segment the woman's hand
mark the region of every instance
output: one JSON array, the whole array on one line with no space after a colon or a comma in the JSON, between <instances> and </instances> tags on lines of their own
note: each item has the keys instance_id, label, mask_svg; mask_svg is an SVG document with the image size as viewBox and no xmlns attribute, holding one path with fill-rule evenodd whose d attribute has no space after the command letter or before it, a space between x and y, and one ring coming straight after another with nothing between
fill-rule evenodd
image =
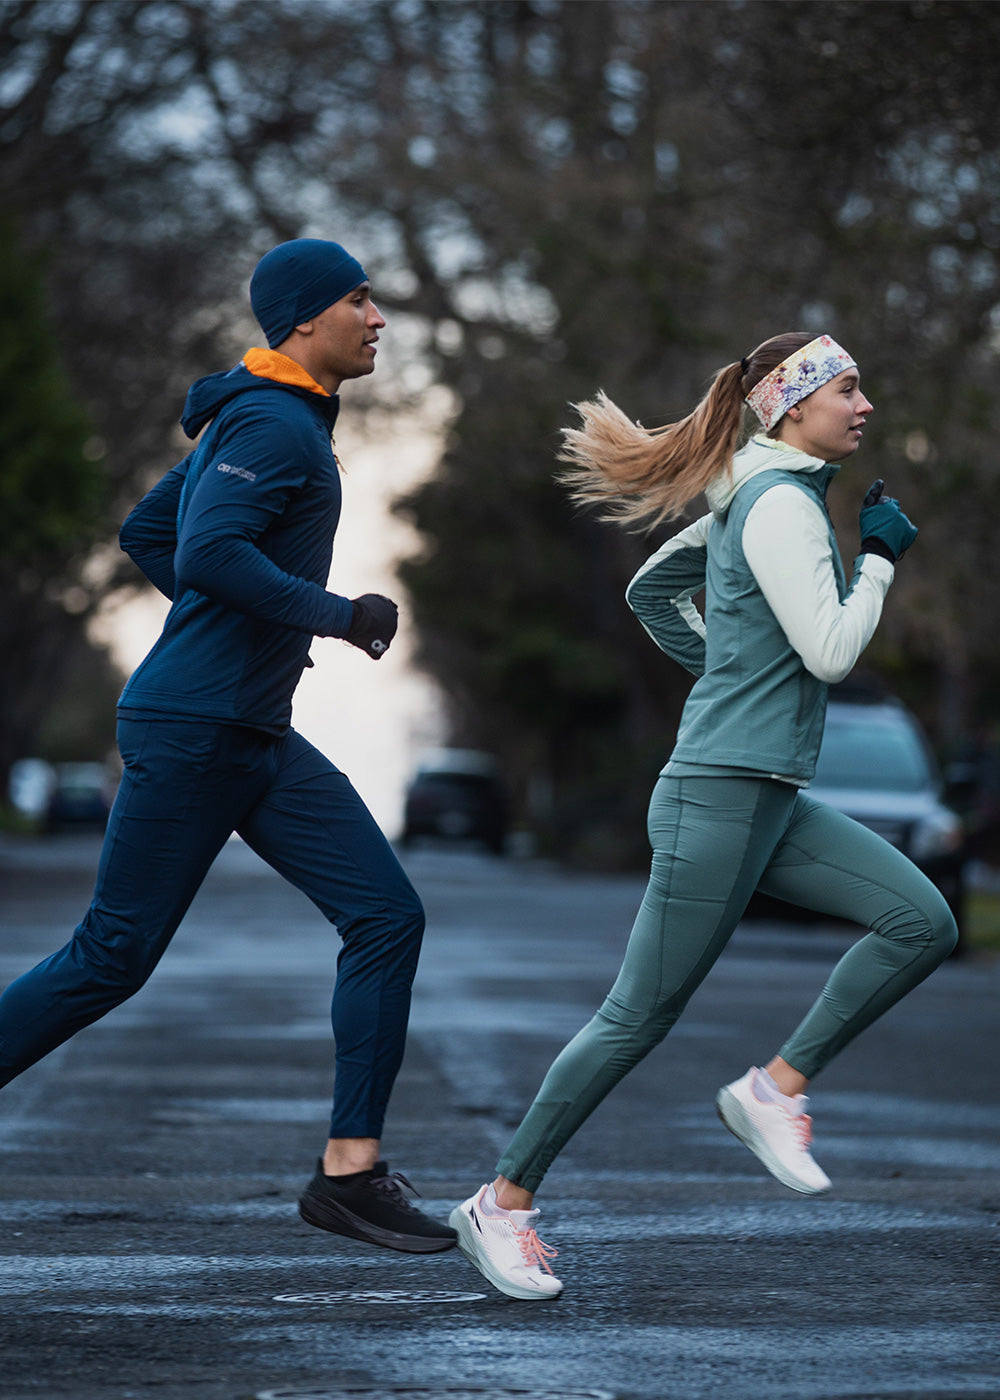
<instances>
[{"instance_id":1,"label":"woman's hand","mask_svg":"<svg viewBox=\"0 0 1000 1400\"><path fill-rule=\"evenodd\" d=\"M918 531L901 509L897 500L882 496L884 481L878 478L872 485L864 498L859 516L862 552L876 553L894 565L916 539Z\"/></svg>"}]
</instances>

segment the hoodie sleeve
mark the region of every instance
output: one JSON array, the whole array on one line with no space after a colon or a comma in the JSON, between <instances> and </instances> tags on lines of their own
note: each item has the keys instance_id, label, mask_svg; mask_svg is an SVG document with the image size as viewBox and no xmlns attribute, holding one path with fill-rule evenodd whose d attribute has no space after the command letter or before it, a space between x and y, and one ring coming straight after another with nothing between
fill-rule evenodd
<instances>
[{"instance_id":1,"label":"hoodie sleeve","mask_svg":"<svg viewBox=\"0 0 1000 1400\"><path fill-rule=\"evenodd\" d=\"M282 569L265 552L261 539L281 517L292 494L302 487L315 463L316 444L311 421L271 413L266 403L243 406L232 431L220 433L187 504L179 531L175 564L178 589L194 589L216 602L254 618L320 636L343 637L351 626L353 606L349 599L326 591L321 585Z\"/></svg>"},{"instance_id":2,"label":"hoodie sleeve","mask_svg":"<svg viewBox=\"0 0 1000 1400\"><path fill-rule=\"evenodd\" d=\"M190 455L168 472L136 505L123 523L119 532L119 544L155 587L169 599L173 599L175 591L174 555L177 545L177 509L186 476L194 454Z\"/></svg>"},{"instance_id":3,"label":"hoodie sleeve","mask_svg":"<svg viewBox=\"0 0 1000 1400\"><path fill-rule=\"evenodd\" d=\"M808 671L826 684L838 683L850 672L870 640L880 619L884 599L894 576L893 564L874 554L859 555L847 595L840 600L834 568L828 522L820 506L794 485L778 485L767 491L751 506L744 523L742 545L745 557L767 603Z\"/></svg>"},{"instance_id":4,"label":"hoodie sleeve","mask_svg":"<svg viewBox=\"0 0 1000 1400\"><path fill-rule=\"evenodd\" d=\"M706 515L670 539L645 562L626 589L626 600L646 631L663 651L696 676L703 674L705 663L705 624L691 597L705 587L708 533L712 522L711 513Z\"/></svg>"}]
</instances>

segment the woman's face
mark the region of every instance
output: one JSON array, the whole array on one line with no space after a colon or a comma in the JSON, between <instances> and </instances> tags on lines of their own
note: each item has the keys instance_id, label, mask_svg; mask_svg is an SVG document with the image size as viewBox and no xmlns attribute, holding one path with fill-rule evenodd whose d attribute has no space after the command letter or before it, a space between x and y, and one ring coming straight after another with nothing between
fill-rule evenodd
<instances>
[{"instance_id":1,"label":"woman's face","mask_svg":"<svg viewBox=\"0 0 1000 1400\"><path fill-rule=\"evenodd\" d=\"M826 462L836 462L852 455L859 446L867 417L874 408L861 391L858 370L852 367L826 383L788 410L780 422L778 436L780 440Z\"/></svg>"}]
</instances>

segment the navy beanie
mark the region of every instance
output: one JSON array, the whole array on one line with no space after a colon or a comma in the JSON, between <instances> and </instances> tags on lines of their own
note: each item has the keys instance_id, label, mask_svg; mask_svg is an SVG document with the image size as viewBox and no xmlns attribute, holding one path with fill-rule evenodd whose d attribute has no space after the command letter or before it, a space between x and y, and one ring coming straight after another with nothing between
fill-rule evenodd
<instances>
[{"instance_id":1,"label":"navy beanie","mask_svg":"<svg viewBox=\"0 0 1000 1400\"><path fill-rule=\"evenodd\" d=\"M340 245L331 241L303 238L281 243L263 256L255 269L250 286L251 305L272 349L283 343L297 325L312 319L368 279L363 267Z\"/></svg>"}]
</instances>

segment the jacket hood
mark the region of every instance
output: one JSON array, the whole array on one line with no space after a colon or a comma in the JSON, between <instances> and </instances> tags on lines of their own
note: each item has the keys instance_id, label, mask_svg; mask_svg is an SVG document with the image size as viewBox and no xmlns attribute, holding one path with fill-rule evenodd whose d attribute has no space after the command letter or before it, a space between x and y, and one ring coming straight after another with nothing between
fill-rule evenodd
<instances>
[{"instance_id":1,"label":"jacket hood","mask_svg":"<svg viewBox=\"0 0 1000 1400\"><path fill-rule=\"evenodd\" d=\"M327 392L296 362L274 350L250 349L242 360L232 369L203 377L194 382L189 389L180 423L186 435L193 440L232 398L247 391L290 392L311 402L327 421L332 431L339 408L339 397Z\"/></svg>"},{"instance_id":2,"label":"jacket hood","mask_svg":"<svg viewBox=\"0 0 1000 1400\"><path fill-rule=\"evenodd\" d=\"M799 473L813 473L826 469L829 463L761 434L755 436L733 457L731 477L724 472L714 479L706 489L705 496L714 515L721 516L726 513L739 489L749 480L762 472L775 469Z\"/></svg>"}]
</instances>

